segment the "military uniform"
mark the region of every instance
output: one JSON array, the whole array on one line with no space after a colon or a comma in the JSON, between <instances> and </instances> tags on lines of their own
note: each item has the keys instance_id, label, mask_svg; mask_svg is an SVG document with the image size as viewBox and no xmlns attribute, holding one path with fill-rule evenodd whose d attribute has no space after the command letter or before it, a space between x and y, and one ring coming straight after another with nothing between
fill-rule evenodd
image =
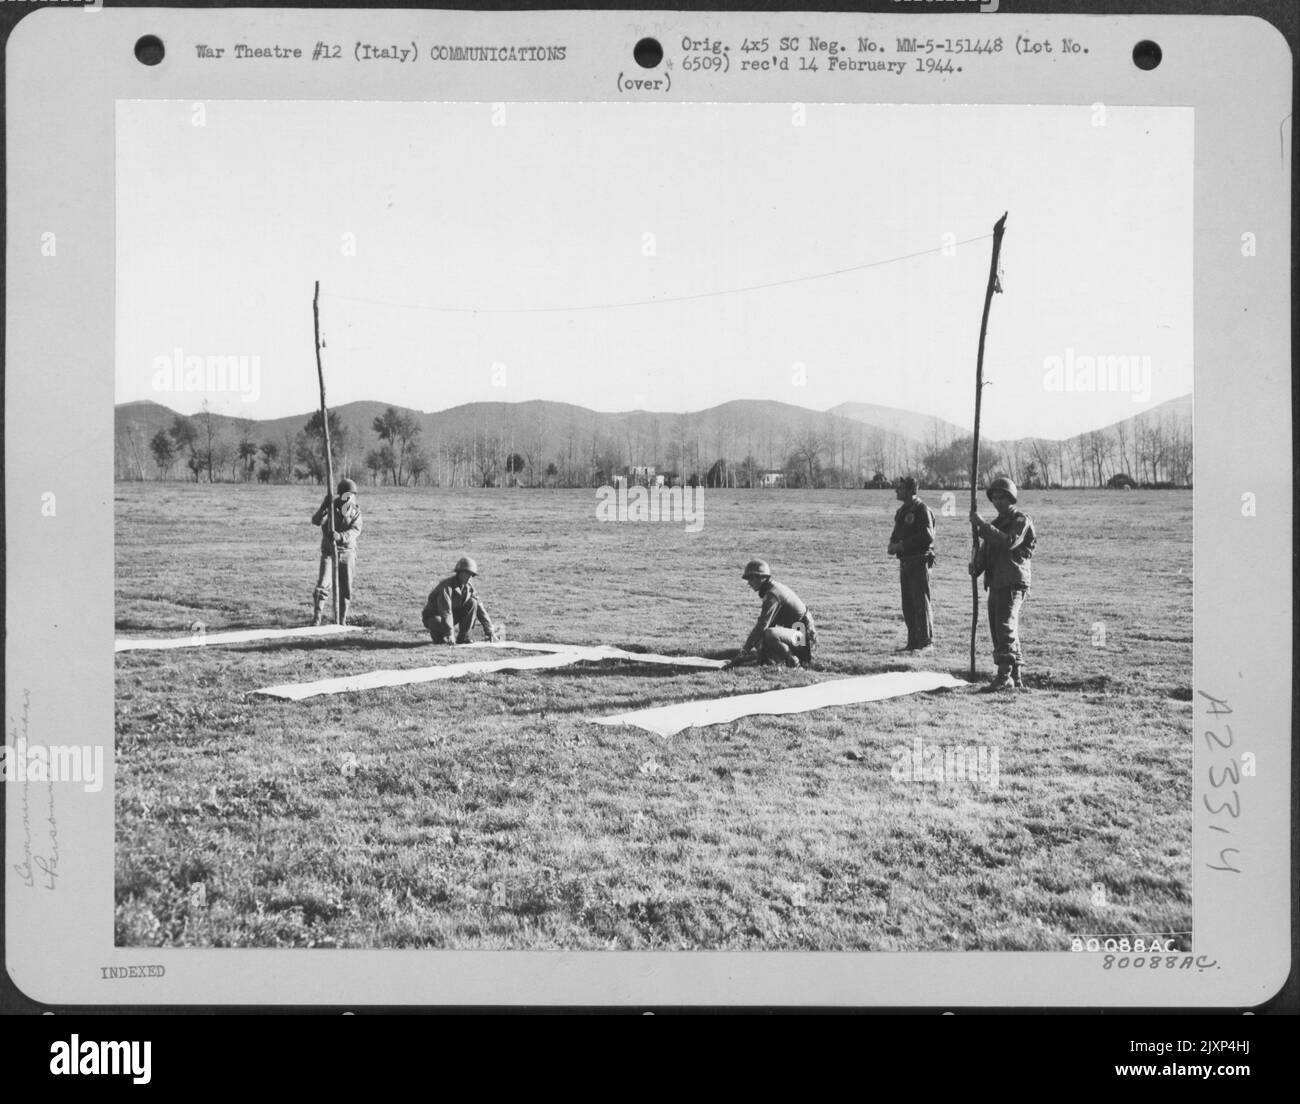
<instances>
[{"instance_id":1,"label":"military uniform","mask_svg":"<svg viewBox=\"0 0 1300 1104\"><path fill-rule=\"evenodd\" d=\"M933 627L930 597L930 569L934 561L935 522L933 513L920 498L913 494L897 509L890 541L899 560L900 584L903 614L907 628L907 649L911 651L929 647L933 641Z\"/></svg>"},{"instance_id":2,"label":"military uniform","mask_svg":"<svg viewBox=\"0 0 1300 1104\"><path fill-rule=\"evenodd\" d=\"M1019 630L1020 613L1031 583L1031 558L1037 539L1033 519L1013 505L1007 512L979 525L977 533L981 540L980 551L975 564L975 574L983 573L985 589L988 593L988 614L995 659L1001 678L1009 672L1019 686L1022 657Z\"/></svg>"},{"instance_id":3,"label":"military uniform","mask_svg":"<svg viewBox=\"0 0 1300 1104\"><path fill-rule=\"evenodd\" d=\"M357 545L362 528L362 515L355 493L355 485L349 480L340 483L341 493L336 496L327 495L321 505L312 517L312 524L320 527L322 531L318 577L313 593L316 621L320 621L324 603L331 593L333 556L337 553L339 573L340 621L345 623L355 577ZM327 519L331 502L333 503L333 539Z\"/></svg>"},{"instance_id":4,"label":"military uniform","mask_svg":"<svg viewBox=\"0 0 1300 1104\"><path fill-rule=\"evenodd\" d=\"M465 581L463 586L454 575L441 581L430 593L422 613L422 620L434 643L451 643L454 637L456 644L468 643L470 631L477 620L490 640L495 634L488 612L476 594L472 578Z\"/></svg>"},{"instance_id":5,"label":"military uniform","mask_svg":"<svg viewBox=\"0 0 1300 1104\"><path fill-rule=\"evenodd\" d=\"M792 589L768 577L757 592L762 599L760 614L742 650L747 652L759 647L765 661L788 661L792 655L803 651L805 660L811 661L811 646L816 640L816 627L806 605Z\"/></svg>"}]
</instances>

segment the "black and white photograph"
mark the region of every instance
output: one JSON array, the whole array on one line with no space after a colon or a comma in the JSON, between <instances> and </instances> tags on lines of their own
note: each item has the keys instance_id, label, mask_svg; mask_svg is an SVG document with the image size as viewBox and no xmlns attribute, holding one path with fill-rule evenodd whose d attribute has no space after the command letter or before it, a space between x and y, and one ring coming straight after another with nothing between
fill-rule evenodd
<instances>
[{"instance_id":1,"label":"black and white photograph","mask_svg":"<svg viewBox=\"0 0 1300 1104\"><path fill-rule=\"evenodd\" d=\"M880 13L43 8L6 39L5 598L5 946L10 989L32 1009L784 1009L934 1012L1264 1008L1290 964L1293 479L1288 381L1291 52L1265 19L1024 14L956 0Z\"/></svg>"},{"instance_id":2,"label":"black and white photograph","mask_svg":"<svg viewBox=\"0 0 1300 1104\"><path fill-rule=\"evenodd\" d=\"M1177 108L908 105L156 102L118 104L115 469L116 765L115 939L120 946L628 950L1189 950L1193 404L1191 113Z\"/></svg>"}]
</instances>

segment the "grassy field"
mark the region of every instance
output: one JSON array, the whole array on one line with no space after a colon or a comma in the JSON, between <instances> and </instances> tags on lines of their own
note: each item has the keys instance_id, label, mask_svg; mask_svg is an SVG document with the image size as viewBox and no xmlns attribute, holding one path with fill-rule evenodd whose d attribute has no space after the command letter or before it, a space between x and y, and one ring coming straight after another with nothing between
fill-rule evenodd
<instances>
[{"instance_id":1,"label":"grassy field","mask_svg":"<svg viewBox=\"0 0 1300 1104\"><path fill-rule=\"evenodd\" d=\"M1072 934L1182 932L1190 928L1192 557L1190 492L1039 492L1024 499L1041 535L1022 627L1030 693L991 695L953 691L695 729L665 740L639 729L592 726L583 719L628 709L918 665L890 654L905 641L895 564L884 553L895 503L891 492L707 491L702 531L671 524L597 523L595 491L366 489L354 619L365 634L116 656L116 938L119 945L639 949L1068 949ZM198 620L210 631L306 624L316 564L314 488L122 483L115 494L118 635L187 635ZM759 603L738 576L745 559L760 554L811 606L821 631L818 670L656 668L615 661L287 702L249 695L260 686L467 658L429 645L418 618L426 594L463 552L479 559L481 596L512 639L612 644L682 654L729 656L750 628ZM964 496L949 517L935 493L940 556L933 578L938 654L923 665L966 677L970 607ZM998 754L998 783L898 778L897 765L918 739L926 747L982 747ZM982 678L991 672L984 617L977 647Z\"/></svg>"}]
</instances>

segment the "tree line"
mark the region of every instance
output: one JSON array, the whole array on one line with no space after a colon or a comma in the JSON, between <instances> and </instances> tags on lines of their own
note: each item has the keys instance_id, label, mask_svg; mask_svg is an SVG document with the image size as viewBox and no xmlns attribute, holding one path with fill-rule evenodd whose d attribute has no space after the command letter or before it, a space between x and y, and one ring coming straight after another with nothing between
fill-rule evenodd
<instances>
[{"instance_id":1,"label":"tree line","mask_svg":"<svg viewBox=\"0 0 1300 1104\"><path fill-rule=\"evenodd\" d=\"M373 420L365 440L330 411L329 431L336 475L373 485L465 487L592 487L611 484L618 478L644 479L649 466L668 483L722 487L852 488L890 485L899 475L914 474L925 487L968 487L972 438L941 430L938 421L924 443L839 418L830 429L813 417L800 427L755 429L718 420L706 430L687 416L680 416L665 440L657 421L643 425L630 418L619 435L572 423L548 433L544 416L527 425L484 423L442 434L430 442L416 416L389 407ZM179 415L151 436L130 422L118 431L116 466L119 480L182 479L198 482L324 483L326 474L321 416L317 411L296 430L286 428L273 437L260 435L253 420L224 420L206 408L192 416ZM1006 474L1026 488L1106 486L1124 484L1190 487L1192 479L1191 422L1171 410L1056 442L1033 438L981 444L980 482Z\"/></svg>"}]
</instances>

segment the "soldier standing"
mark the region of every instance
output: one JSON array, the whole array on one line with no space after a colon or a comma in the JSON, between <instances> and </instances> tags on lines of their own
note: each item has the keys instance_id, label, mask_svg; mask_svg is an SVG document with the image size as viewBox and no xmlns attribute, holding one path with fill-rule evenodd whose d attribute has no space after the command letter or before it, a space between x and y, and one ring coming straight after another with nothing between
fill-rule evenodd
<instances>
[{"instance_id":1,"label":"soldier standing","mask_svg":"<svg viewBox=\"0 0 1300 1104\"><path fill-rule=\"evenodd\" d=\"M1015 484L1007 477L998 477L990 482L985 494L997 509L997 517L987 523L976 510L971 510L971 521L981 542L979 552L970 566L971 575L984 574L984 586L988 593L988 611L997 675L984 690L1024 689L1019 626L1020 611L1030 587L1030 560L1037 540L1033 519L1016 507L1018 492Z\"/></svg>"},{"instance_id":2,"label":"soldier standing","mask_svg":"<svg viewBox=\"0 0 1300 1104\"><path fill-rule=\"evenodd\" d=\"M933 628L930 598L930 568L934 562L935 521L933 513L917 494L917 480L906 475L897 482L896 496L902 504L895 514L894 525L887 551L899 560L900 582L903 614L907 628L906 652L915 653L933 647Z\"/></svg>"},{"instance_id":3,"label":"soldier standing","mask_svg":"<svg viewBox=\"0 0 1300 1104\"><path fill-rule=\"evenodd\" d=\"M313 592L314 606L313 624L318 626L324 623L323 607L331 592L333 558L337 555L339 583L339 624L346 624L355 576L355 564L358 539L362 529L362 516L356 497L357 485L350 479L343 479L338 484L336 497L327 493L319 508L312 516L312 523L322 529L318 580ZM333 533L327 518L333 502Z\"/></svg>"},{"instance_id":4,"label":"soldier standing","mask_svg":"<svg viewBox=\"0 0 1300 1104\"><path fill-rule=\"evenodd\" d=\"M748 562L742 576L763 601L758 619L740 653L729 662L727 666L734 666L744 656L758 649L759 662L765 664L781 662L790 667L801 667L799 653L803 654L804 662L811 666L816 639L816 629L813 619L804 602L788 587L774 580L767 562L755 559Z\"/></svg>"},{"instance_id":5,"label":"soldier standing","mask_svg":"<svg viewBox=\"0 0 1300 1104\"><path fill-rule=\"evenodd\" d=\"M439 582L430 593L422 613L422 621L435 644L466 644L470 642L470 632L476 620L482 627L489 641L496 642L498 638L485 607L478 598L472 580L478 575L477 564L472 558L462 557L456 564L453 575Z\"/></svg>"}]
</instances>

